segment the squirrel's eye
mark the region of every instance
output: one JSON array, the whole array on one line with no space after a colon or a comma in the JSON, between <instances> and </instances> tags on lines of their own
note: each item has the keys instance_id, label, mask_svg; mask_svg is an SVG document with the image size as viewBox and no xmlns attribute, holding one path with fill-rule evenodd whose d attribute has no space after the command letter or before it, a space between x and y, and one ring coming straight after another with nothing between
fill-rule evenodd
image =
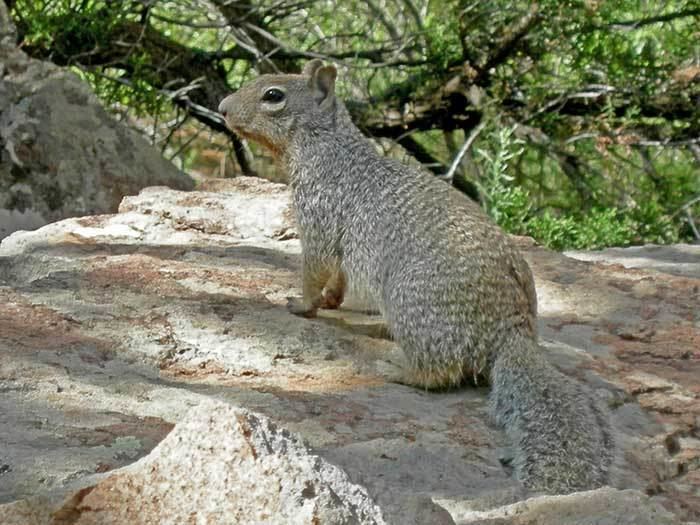
<instances>
[{"instance_id":1,"label":"squirrel's eye","mask_svg":"<svg viewBox=\"0 0 700 525\"><path fill-rule=\"evenodd\" d=\"M266 102L273 102L273 103L282 101L285 97L284 92L279 89L275 88L271 88L266 90L262 96L262 100Z\"/></svg>"}]
</instances>

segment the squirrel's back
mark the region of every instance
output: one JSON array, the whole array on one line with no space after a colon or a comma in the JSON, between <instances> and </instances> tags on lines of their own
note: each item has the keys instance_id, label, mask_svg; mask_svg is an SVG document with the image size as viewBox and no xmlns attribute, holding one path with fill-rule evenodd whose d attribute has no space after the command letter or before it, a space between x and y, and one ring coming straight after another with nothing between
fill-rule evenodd
<instances>
[{"instance_id":1,"label":"squirrel's back","mask_svg":"<svg viewBox=\"0 0 700 525\"><path fill-rule=\"evenodd\" d=\"M407 352L416 365L406 381L430 388L458 385L465 379L484 374L501 344L498 340L512 336L514 331L526 337L535 338L536 295L529 267L502 232L492 224L476 203L429 174L381 156L365 138L354 134L343 135L343 144L324 139L300 149L308 153L304 158L328 159L322 163L294 162L291 170L294 201L305 245L312 243L314 250L342 254L341 266L353 293L368 298L380 308L395 339L404 347L419 334L428 338L419 345L426 352Z\"/></svg>"},{"instance_id":2,"label":"squirrel's back","mask_svg":"<svg viewBox=\"0 0 700 525\"><path fill-rule=\"evenodd\" d=\"M262 76L223 101L221 107L232 129L269 147L289 173L302 246L304 298L289 304L291 312L309 317L319 308L335 308L341 303L347 286L379 307L395 340L401 345L410 362L405 381L427 388L446 388L483 375L492 382L491 405L495 419L503 425L516 446L515 473L529 488L550 492L569 492L605 484L612 446L604 410L590 392L550 366L536 342L536 296L531 270L505 234L467 197L423 171L381 156L353 125L343 104L334 97L335 69L312 60L301 75Z\"/></svg>"}]
</instances>

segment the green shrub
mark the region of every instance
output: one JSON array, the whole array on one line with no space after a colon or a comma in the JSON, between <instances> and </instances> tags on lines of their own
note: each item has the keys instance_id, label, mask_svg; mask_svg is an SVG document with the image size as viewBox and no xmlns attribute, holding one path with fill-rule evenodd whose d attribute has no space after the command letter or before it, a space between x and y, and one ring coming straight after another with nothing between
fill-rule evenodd
<instances>
[{"instance_id":1,"label":"green shrub","mask_svg":"<svg viewBox=\"0 0 700 525\"><path fill-rule=\"evenodd\" d=\"M626 246L634 244L679 242L681 226L680 220L671 216L661 204L652 198L640 203L633 202L626 208L613 206L595 205L584 212L557 212L547 208L539 211L534 208L529 192L515 183L515 176L508 174L512 171L514 162L524 153L523 142L515 137L513 128L503 128L488 135L483 146L476 149L477 158L482 168L481 181L477 184L482 195L483 206L494 221L510 233L530 236L550 248L555 250L576 249L598 249L610 246Z\"/></svg>"}]
</instances>

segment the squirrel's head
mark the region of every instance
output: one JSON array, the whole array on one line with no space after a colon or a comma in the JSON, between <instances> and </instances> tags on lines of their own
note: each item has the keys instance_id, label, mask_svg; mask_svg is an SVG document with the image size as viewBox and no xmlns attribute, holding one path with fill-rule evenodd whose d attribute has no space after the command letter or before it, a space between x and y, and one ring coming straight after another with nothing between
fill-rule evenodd
<instances>
[{"instance_id":1,"label":"squirrel's head","mask_svg":"<svg viewBox=\"0 0 700 525\"><path fill-rule=\"evenodd\" d=\"M237 91L224 99L220 104L218 109L223 115L229 128L241 136L257 142L270 149L276 157L284 152L298 130L316 130L335 126L336 114L335 81L337 72L334 66L324 66L320 60L315 59L307 63L301 74L263 75L244 85Z\"/></svg>"}]
</instances>

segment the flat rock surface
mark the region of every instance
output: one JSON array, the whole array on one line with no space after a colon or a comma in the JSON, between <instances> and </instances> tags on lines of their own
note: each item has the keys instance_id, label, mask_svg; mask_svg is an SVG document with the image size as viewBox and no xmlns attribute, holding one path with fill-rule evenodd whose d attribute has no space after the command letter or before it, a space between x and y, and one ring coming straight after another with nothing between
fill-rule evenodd
<instances>
[{"instance_id":1,"label":"flat rock surface","mask_svg":"<svg viewBox=\"0 0 700 525\"><path fill-rule=\"evenodd\" d=\"M647 245L622 248L610 248L599 251L575 251L565 252L565 255L584 261L602 262L619 264L626 268L652 269L662 273L697 279L700 278L700 249L698 245L682 244L677 244L672 246Z\"/></svg>"},{"instance_id":2,"label":"flat rock surface","mask_svg":"<svg viewBox=\"0 0 700 525\"><path fill-rule=\"evenodd\" d=\"M392 382L403 360L401 350L384 336L382 320L353 306L306 321L285 312L286 296L299 294L299 252L286 187L253 178L209 182L195 193L153 187L123 201L118 214L67 219L32 232L15 232L0 245L0 504L30 498L0 508L0 518L23 512L46 517L49 509L65 508L80 488L108 482L110 473L147 456L192 409L216 402L239 406L267 417L299 436L315 455L345 471L381 509L387 523L539 523L652 523L633 516L660 516L654 524L700 520L700 274L692 268L692 258L700 259L700 246L655 247L653 261L681 249L690 266L644 264L644 251L632 252L641 263L630 269L602 253L598 262L581 261L537 247L528 239L517 239L535 273L539 296L541 338L554 365L589 384L610 405L618 447L613 486L621 490L605 489L563 497L543 497L515 503L523 494L499 460L509 443L486 415L488 388L465 388L445 393L429 393ZM219 409L211 417L227 419Z\"/></svg>"}]
</instances>

